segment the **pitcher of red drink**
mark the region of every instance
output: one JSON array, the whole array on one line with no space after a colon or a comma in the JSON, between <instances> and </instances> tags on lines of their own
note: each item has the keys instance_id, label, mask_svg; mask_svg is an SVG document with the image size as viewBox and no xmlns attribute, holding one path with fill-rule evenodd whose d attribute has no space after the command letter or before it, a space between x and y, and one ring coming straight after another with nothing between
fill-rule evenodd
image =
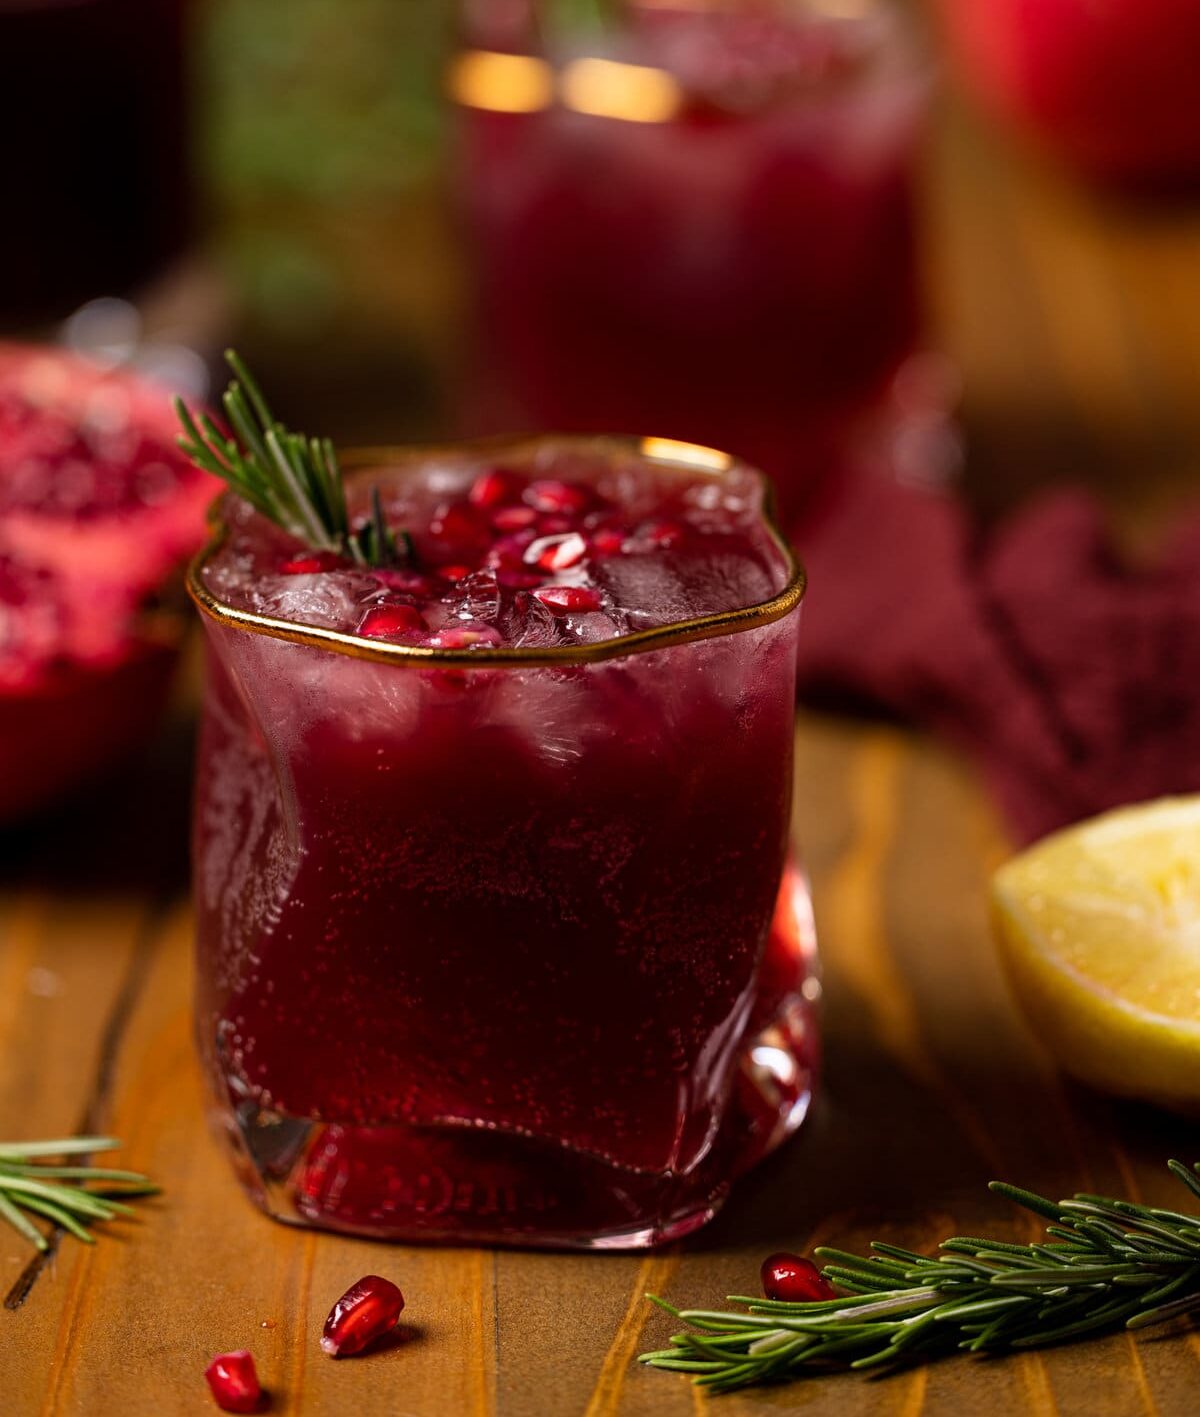
<instances>
[{"instance_id":1,"label":"pitcher of red drink","mask_svg":"<svg viewBox=\"0 0 1200 1417\"><path fill-rule=\"evenodd\" d=\"M815 951L804 881L787 863L791 803L794 667L803 577L765 508L762 478L728 456L664 440L554 438L362 455L350 492L357 506L375 485L390 524L407 529L409 567L373 570L316 556L233 497L190 582L207 630L208 678L198 769L194 848L198 941L197 1031L216 1116L252 1196L280 1219L391 1239L635 1248L683 1235L713 1215L735 1177L800 1124L810 1100L817 1055Z\"/></svg>"}]
</instances>

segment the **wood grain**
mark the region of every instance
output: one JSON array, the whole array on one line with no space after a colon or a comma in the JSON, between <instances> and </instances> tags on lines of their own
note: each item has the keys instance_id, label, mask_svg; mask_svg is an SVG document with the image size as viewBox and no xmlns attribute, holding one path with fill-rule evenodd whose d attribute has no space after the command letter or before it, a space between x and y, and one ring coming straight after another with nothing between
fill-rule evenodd
<instances>
[{"instance_id":1,"label":"wood grain","mask_svg":"<svg viewBox=\"0 0 1200 1417\"><path fill-rule=\"evenodd\" d=\"M973 1406L989 1413L1129 1414L1186 1412L1200 1387L1197 1343L1115 1339L1001 1363L955 1362L881 1381L839 1376L795 1388L706 1400L681 1380L636 1367L636 1352L665 1338L670 1322L642 1300L647 1290L701 1305L751 1285L766 1250L831 1241L857 1247L876 1235L924 1248L951 1230L1029 1233L1022 1220L988 1199L983 1183L997 1171L1053 1193L1094 1186L1165 1200L1162 1158L1200 1148L1194 1127L1111 1105L1062 1087L1011 1009L986 936L981 887L1001 844L976 787L957 764L902 731L805 718L798 732L796 829L813 870L826 963L828 1064L823 1103L799 1139L742 1184L724 1215L691 1242L650 1256L564 1256L374 1245L287 1229L264 1220L245 1201L205 1129L189 1024L190 919L183 903L151 910L131 898L53 900L14 888L4 893L0 975L8 983L0 1055L13 1064L0 1091L2 1130L19 1136L32 1115L70 1127L94 1100L95 1120L126 1138L128 1162L161 1178L167 1192L93 1250L67 1240L17 1309L1 1313L0 1410L20 1416L205 1413L202 1367L213 1352L246 1345L254 1352L277 1414L469 1414L679 1417L716 1411L731 1417L795 1408L824 1413L959 1414ZM369 1358L334 1364L316 1344L328 1304L357 1276L374 1270L395 1276L410 1297L402 1341ZM0 1235L0 1274L12 1280L27 1258L18 1240ZM103 1088L106 1031L121 1021Z\"/></svg>"},{"instance_id":2,"label":"wood grain","mask_svg":"<svg viewBox=\"0 0 1200 1417\"><path fill-rule=\"evenodd\" d=\"M255 1353L275 1413L322 1417L699 1417L741 1417L800 1409L814 1417L960 1417L966 1413L1075 1417L1175 1417L1200 1407L1200 1338L1114 1339L1000 1362L953 1361L880 1381L842 1375L787 1388L707 1400L682 1379L641 1369L630 1360L670 1332L669 1320L641 1300L647 1288L702 1306L752 1286L763 1253L831 1241L852 1249L877 1236L924 1248L952 1230L1028 1236L1030 1223L989 1199L984 1183L997 1173L1055 1195L1087 1187L1167 1202L1166 1156L1200 1157L1197 1126L1088 1095L1061 1082L1010 1003L987 936L983 886L1007 845L978 787L959 763L900 729L804 716L798 729L796 834L812 873L826 972L827 1070L820 1106L798 1139L741 1184L724 1214L687 1244L650 1256L567 1256L371 1245L274 1226L249 1207L206 1133L189 1026L190 923L185 898L186 739L169 739L140 775L44 824L0 837L0 1135L111 1128L128 1142L124 1160L157 1176L166 1192L93 1250L66 1240L46 1264L32 1267L19 1239L0 1231L0 1390L1 1417L164 1417L213 1411L200 1374L211 1353L245 1345ZM941 128L928 180L931 274L943 338L966 372L970 494L997 510L1050 478L1081 475L1106 495L1123 527L1163 520L1194 486L1200 458L1200 220L1113 211L951 115ZM395 1277L410 1300L400 1341L367 1358L334 1364L316 1346L327 1307L355 1277L376 1270Z\"/></svg>"}]
</instances>

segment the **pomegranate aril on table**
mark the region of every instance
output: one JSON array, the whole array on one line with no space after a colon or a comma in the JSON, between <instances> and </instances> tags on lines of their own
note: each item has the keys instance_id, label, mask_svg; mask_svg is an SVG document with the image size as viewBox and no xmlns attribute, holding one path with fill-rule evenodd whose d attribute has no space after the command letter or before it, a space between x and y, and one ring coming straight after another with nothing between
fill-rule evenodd
<instances>
[{"instance_id":1,"label":"pomegranate aril on table","mask_svg":"<svg viewBox=\"0 0 1200 1417\"><path fill-rule=\"evenodd\" d=\"M322 1350L332 1357L343 1357L357 1354L396 1328L405 1302L400 1290L392 1281L370 1274L359 1280L336 1302L326 1320L321 1341Z\"/></svg>"},{"instance_id":2,"label":"pomegranate aril on table","mask_svg":"<svg viewBox=\"0 0 1200 1417\"><path fill-rule=\"evenodd\" d=\"M764 1296L771 1300L794 1303L836 1299L836 1292L813 1262L802 1256L787 1252L778 1252L765 1259L760 1270Z\"/></svg>"},{"instance_id":3,"label":"pomegranate aril on table","mask_svg":"<svg viewBox=\"0 0 1200 1417\"><path fill-rule=\"evenodd\" d=\"M205 1370L205 1376L217 1406L223 1411L235 1413L257 1413L263 1405L263 1393L257 1375L253 1356L247 1351L242 1350L215 1356Z\"/></svg>"},{"instance_id":4,"label":"pomegranate aril on table","mask_svg":"<svg viewBox=\"0 0 1200 1417\"><path fill-rule=\"evenodd\" d=\"M789 822L798 574L763 513L762 479L739 463L672 443L660 459L635 439L542 439L509 443L501 469L473 446L380 458L348 483L349 526L371 524L352 564L317 577L279 577L274 568L295 537L232 497L223 504L224 533L198 565L196 595L207 618L210 672L197 782L198 1034L214 1101L263 1206L289 1220L390 1239L636 1248L687 1232L713 1215L735 1177L801 1123L811 1094L816 1052L811 931L768 946L777 901L804 891L783 874ZM622 539L664 524L679 532L632 555L593 556L590 538L601 527ZM482 526L469 575L445 533ZM508 531L495 524L499 508L531 507L539 522ZM384 581L400 571L430 578L403 598Z\"/></svg>"}]
</instances>

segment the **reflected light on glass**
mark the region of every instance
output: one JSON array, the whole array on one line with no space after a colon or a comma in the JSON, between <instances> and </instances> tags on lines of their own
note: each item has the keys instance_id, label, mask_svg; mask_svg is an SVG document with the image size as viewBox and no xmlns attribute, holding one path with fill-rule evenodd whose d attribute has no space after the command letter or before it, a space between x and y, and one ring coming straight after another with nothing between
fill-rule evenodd
<instances>
[{"instance_id":1,"label":"reflected light on glass","mask_svg":"<svg viewBox=\"0 0 1200 1417\"><path fill-rule=\"evenodd\" d=\"M690 443L671 439L648 437L641 441L641 451L644 457L662 463L701 469L713 472L723 472L731 466L732 460L729 455L721 451Z\"/></svg>"},{"instance_id":2,"label":"reflected light on glass","mask_svg":"<svg viewBox=\"0 0 1200 1417\"><path fill-rule=\"evenodd\" d=\"M792 1052L784 1048L764 1044L760 1044L751 1050L751 1062L766 1072L778 1083L786 1087L794 1083L799 1075L796 1060Z\"/></svg>"},{"instance_id":3,"label":"reflected light on glass","mask_svg":"<svg viewBox=\"0 0 1200 1417\"><path fill-rule=\"evenodd\" d=\"M553 98L554 84L552 70L544 60L529 56L483 51L469 51L458 57L450 67L447 80L450 96L461 105L501 112L524 113L539 111L549 106Z\"/></svg>"},{"instance_id":4,"label":"reflected light on glass","mask_svg":"<svg viewBox=\"0 0 1200 1417\"><path fill-rule=\"evenodd\" d=\"M657 68L597 58L580 58L565 66L561 78L561 99L566 106L584 114L633 122L654 123L669 121L679 112L683 101L683 93L678 83L669 73Z\"/></svg>"}]
</instances>

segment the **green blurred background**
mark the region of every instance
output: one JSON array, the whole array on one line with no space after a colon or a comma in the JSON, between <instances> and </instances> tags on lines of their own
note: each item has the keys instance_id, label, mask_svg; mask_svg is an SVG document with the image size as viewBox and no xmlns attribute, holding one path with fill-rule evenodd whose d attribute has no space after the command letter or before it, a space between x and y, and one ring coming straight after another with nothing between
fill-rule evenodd
<instances>
[{"instance_id":1,"label":"green blurred background","mask_svg":"<svg viewBox=\"0 0 1200 1417\"><path fill-rule=\"evenodd\" d=\"M453 360L459 285L440 173L444 142L439 82L453 21L450 0L208 0L197 8L197 93L204 224L211 251L228 286L233 333L251 356L260 353L292 406L329 408L334 433L363 441L399 434L426 436L444 428L446 374Z\"/></svg>"}]
</instances>

